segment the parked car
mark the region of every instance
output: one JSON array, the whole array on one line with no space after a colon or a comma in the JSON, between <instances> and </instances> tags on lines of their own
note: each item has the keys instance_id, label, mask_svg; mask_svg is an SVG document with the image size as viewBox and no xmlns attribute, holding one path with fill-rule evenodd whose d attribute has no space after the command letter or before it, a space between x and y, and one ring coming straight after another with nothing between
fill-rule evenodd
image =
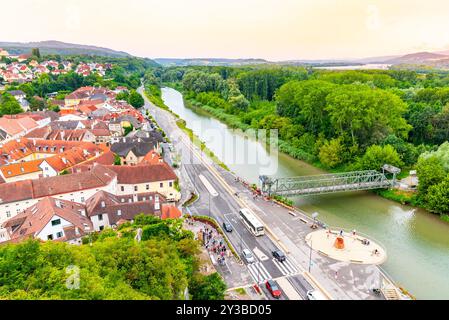
<instances>
[{"instance_id":1,"label":"parked car","mask_svg":"<svg viewBox=\"0 0 449 320\"><path fill-rule=\"evenodd\" d=\"M272 251L272 254L276 260L277 259L280 262L282 262L286 260L286 256L285 255L281 250L277 249L277 250Z\"/></svg>"},{"instance_id":2,"label":"parked car","mask_svg":"<svg viewBox=\"0 0 449 320\"><path fill-rule=\"evenodd\" d=\"M308 300L327 300L325 296L320 291L316 290L311 290L307 291L307 296Z\"/></svg>"},{"instance_id":3,"label":"parked car","mask_svg":"<svg viewBox=\"0 0 449 320\"><path fill-rule=\"evenodd\" d=\"M266 283L266 287L267 289L274 298L280 298L280 297L282 293L276 282L273 280L267 280Z\"/></svg>"},{"instance_id":4,"label":"parked car","mask_svg":"<svg viewBox=\"0 0 449 320\"><path fill-rule=\"evenodd\" d=\"M254 257L249 249L244 249L242 252L243 259L248 263L248 264L253 263L255 262L255 258Z\"/></svg>"},{"instance_id":5,"label":"parked car","mask_svg":"<svg viewBox=\"0 0 449 320\"><path fill-rule=\"evenodd\" d=\"M232 225L230 223L224 222L223 221L222 227L223 225L223 229L227 232L232 232L233 230Z\"/></svg>"}]
</instances>

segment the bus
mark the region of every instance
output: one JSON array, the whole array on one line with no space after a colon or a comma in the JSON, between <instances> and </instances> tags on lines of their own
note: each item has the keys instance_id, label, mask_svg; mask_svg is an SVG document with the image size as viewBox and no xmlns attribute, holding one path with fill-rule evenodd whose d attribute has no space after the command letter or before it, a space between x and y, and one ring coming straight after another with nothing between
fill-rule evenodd
<instances>
[{"instance_id":1,"label":"bus","mask_svg":"<svg viewBox=\"0 0 449 320\"><path fill-rule=\"evenodd\" d=\"M264 227L263 225L255 215L250 210L246 208L243 208L239 210L240 217L242 218L244 224L248 229L254 236L260 236L264 235Z\"/></svg>"}]
</instances>

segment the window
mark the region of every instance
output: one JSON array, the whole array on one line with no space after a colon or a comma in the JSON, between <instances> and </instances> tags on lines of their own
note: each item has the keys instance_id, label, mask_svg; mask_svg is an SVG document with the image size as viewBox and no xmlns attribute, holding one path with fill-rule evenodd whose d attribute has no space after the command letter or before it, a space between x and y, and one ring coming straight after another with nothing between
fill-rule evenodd
<instances>
[{"instance_id":1,"label":"window","mask_svg":"<svg viewBox=\"0 0 449 320\"><path fill-rule=\"evenodd\" d=\"M104 230L104 226L99 226L99 230L101 231Z\"/></svg>"},{"instance_id":2,"label":"window","mask_svg":"<svg viewBox=\"0 0 449 320\"><path fill-rule=\"evenodd\" d=\"M62 232L58 232L56 235L57 238L61 238L63 235L63 233Z\"/></svg>"},{"instance_id":3,"label":"window","mask_svg":"<svg viewBox=\"0 0 449 320\"><path fill-rule=\"evenodd\" d=\"M173 182L169 182L169 187L172 187L173 186Z\"/></svg>"},{"instance_id":4,"label":"window","mask_svg":"<svg viewBox=\"0 0 449 320\"><path fill-rule=\"evenodd\" d=\"M103 201L101 201L101 207L104 208L105 206L105 202Z\"/></svg>"},{"instance_id":5,"label":"window","mask_svg":"<svg viewBox=\"0 0 449 320\"><path fill-rule=\"evenodd\" d=\"M146 188L146 190L149 190L149 185L147 183Z\"/></svg>"},{"instance_id":6,"label":"window","mask_svg":"<svg viewBox=\"0 0 449 320\"><path fill-rule=\"evenodd\" d=\"M53 240L53 235L51 234L47 236L47 240Z\"/></svg>"},{"instance_id":7,"label":"window","mask_svg":"<svg viewBox=\"0 0 449 320\"><path fill-rule=\"evenodd\" d=\"M101 221L103 220L103 215L101 214L99 215L98 216L98 220Z\"/></svg>"},{"instance_id":8,"label":"window","mask_svg":"<svg viewBox=\"0 0 449 320\"><path fill-rule=\"evenodd\" d=\"M53 227L54 226L61 224L61 220L59 219L55 219L57 220L54 220L51 222Z\"/></svg>"},{"instance_id":9,"label":"window","mask_svg":"<svg viewBox=\"0 0 449 320\"><path fill-rule=\"evenodd\" d=\"M6 215L9 219L11 216L11 215L10 211L8 211L7 210Z\"/></svg>"},{"instance_id":10,"label":"window","mask_svg":"<svg viewBox=\"0 0 449 320\"><path fill-rule=\"evenodd\" d=\"M81 202L84 202L85 200L85 198L83 197L81 197Z\"/></svg>"},{"instance_id":11,"label":"window","mask_svg":"<svg viewBox=\"0 0 449 320\"><path fill-rule=\"evenodd\" d=\"M120 216L121 216L122 213L120 209L118 210L117 211L117 215Z\"/></svg>"},{"instance_id":12,"label":"window","mask_svg":"<svg viewBox=\"0 0 449 320\"><path fill-rule=\"evenodd\" d=\"M121 186L121 190L123 193L124 189L124 186Z\"/></svg>"},{"instance_id":13,"label":"window","mask_svg":"<svg viewBox=\"0 0 449 320\"><path fill-rule=\"evenodd\" d=\"M138 186L134 186L134 191L138 191Z\"/></svg>"},{"instance_id":14,"label":"window","mask_svg":"<svg viewBox=\"0 0 449 320\"><path fill-rule=\"evenodd\" d=\"M161 181L160 186L160 188L163 188L163 183Z\"/></svg>"}]
</instances>

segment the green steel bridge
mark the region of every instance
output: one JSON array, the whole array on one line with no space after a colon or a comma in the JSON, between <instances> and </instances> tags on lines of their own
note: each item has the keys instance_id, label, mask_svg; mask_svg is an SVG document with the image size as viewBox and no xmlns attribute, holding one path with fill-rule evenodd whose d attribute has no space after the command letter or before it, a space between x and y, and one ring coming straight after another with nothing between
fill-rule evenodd
<instances>
[{"instance_id":1,"label":"green steel bridge","mask_svg":"<svg viewBox=\"0 0 449 320\"><path fill-rule=\"evenodd\" d=\"M294 177L282 178L271 178L264 175L259 177L261 184L261 191L266 194L271 195L291 196L298 195L311 195L332 193L387 188L394 186L396 182L396 176L401 170L389 165L384 165L381 172L374 170L357 171L341 173ZM386 171L393 174L393 179L388 179L385 172Z\"/></svg>"}]
</instances>

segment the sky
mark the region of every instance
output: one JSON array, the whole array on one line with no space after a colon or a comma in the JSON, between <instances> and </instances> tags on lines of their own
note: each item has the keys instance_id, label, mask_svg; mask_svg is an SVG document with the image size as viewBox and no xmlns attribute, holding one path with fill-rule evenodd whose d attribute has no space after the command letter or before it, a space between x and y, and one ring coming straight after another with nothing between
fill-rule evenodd
<instances>
[{"instance_id":1,"label":"sky","mask_svg":"<svg viewBox=\"0 0 449 320\"><path fill-rule=\"evenodd\" d=\"M47 40L57 40L66 42L101 46L123 51L142 57L189 58L211 57L222 58L262 58L274 61L302 59L343 59L402 54L420 51L437 51L449 48L449 1L444 0L236 0L65 0L22 0L2 2L1 11L0 41L16 41L23 42Z\"/></svg>"}]
</instances>

